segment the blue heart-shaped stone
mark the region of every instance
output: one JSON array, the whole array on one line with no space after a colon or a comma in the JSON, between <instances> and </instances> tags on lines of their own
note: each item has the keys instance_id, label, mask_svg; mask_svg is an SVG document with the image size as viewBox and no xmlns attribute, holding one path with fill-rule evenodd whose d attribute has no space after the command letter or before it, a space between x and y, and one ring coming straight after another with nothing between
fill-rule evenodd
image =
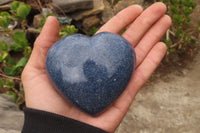
<instances>
[{"instance_id":1,"label":"blue heart-shaped stone","mask_svg":"<svg viewBox=\"0 0 200 133\"><path fill-rule=\"evenodd\" d=\"M85 112L91 115L96 115L103 111L117 99L126 87L130 79L134 69L135 65L135 53L130 43L119 35L107 32L102 32L92 37L88 37L81 34L76 34L68 36L60 40L53 45L48 52L46 61L46 65L47 71L52 81L58 90L63 96Z\"/></svg>"}]
</instances>

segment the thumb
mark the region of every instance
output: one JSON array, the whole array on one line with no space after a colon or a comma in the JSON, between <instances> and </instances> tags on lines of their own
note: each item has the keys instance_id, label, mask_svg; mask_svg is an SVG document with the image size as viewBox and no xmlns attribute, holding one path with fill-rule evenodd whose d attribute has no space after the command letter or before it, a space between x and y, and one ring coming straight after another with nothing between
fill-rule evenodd
<instances>
[{"instance_id":1,"label":"thumb","mask_svg":"<svg viewBox=\"0 0 200 133\"><path fill-rule=\"evenodd\" d=\"M59 40L59 24L56 18L51 16L49 16L46 21L45 25L44 25L40 34L37 38L34 44L33 52L32 52L31 56L27 65L31 65L31 67L33 67L37 69L45 69L45 66L46 56L49 49L55 42Z\"/></svg>"}]
</instances>

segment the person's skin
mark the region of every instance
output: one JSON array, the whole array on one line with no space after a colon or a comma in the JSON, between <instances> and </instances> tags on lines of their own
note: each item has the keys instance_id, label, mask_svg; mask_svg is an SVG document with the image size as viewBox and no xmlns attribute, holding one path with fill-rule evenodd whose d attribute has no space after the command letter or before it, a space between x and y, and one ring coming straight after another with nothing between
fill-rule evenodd
<instances>
[{"instance_id":1,"label":"person's skin","mask_svg":"<svg viewBox=\"0 0 200 133\"><path fill-rule=\"evenodd\" d=\"M59 38L59 25L57 19L49 16L40 34L36 40L34 46L30 59L27 64L22 74L22 81L24 86L25 94L26 106L30 108L37 109L54 113L74 119L92 125L108 132L114 132L122 120L138 91L142 86L148 79L159 64L165 54L166 50L166 46L163 42L159 42L161 38L165 33L171 24L171 20L169 16L165 15L166 10L166 6L161 3L155 3L144 11L140 6L136 5L132 5L125 9L120 12L104 25L99 29L98 33L101 32L106 31L114 33L118 33L126 27L128 26L127 30L121 35L130 42L135 49L137 61L136 62L136 68L134 73L127 87L118 99L105 111L99 115L95 117L89 115L82 112L78 109L63 99L56 91L48 77L45 64L46 58L47 53L49 49Z\"/></svg>"}]
</instances>

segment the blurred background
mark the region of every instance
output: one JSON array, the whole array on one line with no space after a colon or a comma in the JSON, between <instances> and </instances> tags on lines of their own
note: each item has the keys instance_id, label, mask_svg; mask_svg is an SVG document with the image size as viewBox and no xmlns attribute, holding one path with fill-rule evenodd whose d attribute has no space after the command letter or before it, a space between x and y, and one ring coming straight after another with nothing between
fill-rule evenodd
<instances>
[{"instance_id":1,"label":"blurred background","mask_svg":"<svg viewBox=\"0 0 200 133\"><path fill-rule=\"evenodd\" d=\"M22 110L25 105L23 86L20 76L28 60L32 50L34 41L39 34L48 16L55 16L59 20L60 26L59 34L61 38L68 35L76 33L81 33L90 36L94 35L97 30L105 23L116 14L123 9L133 4L139 4L145 9L153 3L158 1L163 2L167 5L167 13L172 19L172 25L162 39L166 44L168 48L166 55L156 71L149 80L139 92L123 121L115 133L199 133L200 129L200 81L200 51L199 53L200 40L199 36L200 30L200 0L22 0L18 1L8 0L0 0L0 133L20 133L23 125L24 114ZM125 28L122 32L126 30Z\"/></svg>"}]
</instances>

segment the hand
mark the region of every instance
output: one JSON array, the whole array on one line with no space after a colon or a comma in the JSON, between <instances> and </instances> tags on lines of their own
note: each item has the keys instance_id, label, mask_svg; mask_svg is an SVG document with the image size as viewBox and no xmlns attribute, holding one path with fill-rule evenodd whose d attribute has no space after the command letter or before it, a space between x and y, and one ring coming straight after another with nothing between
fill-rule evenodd
<instances>
[{"instance_id":1,"label":"hand","mask_svg":"<svg viewBox=\"0 0 200 133\"><path fill-rule=\"evenodd\" d=\"M39 36L36 40L34 46L33 51L29 60L22 74L22 80L25 90L26 106L32 108L46 111L54 113L78 120L102 129L108 132L114 132L118 126L125 115L134 98L138 91L151 75L162 59L165 54L166 50L165 44L159 41L171 24L171 20L169 16L164 15L166 11L166 6L161 3L155 3L144 11L143 11L141 7L137 5L133 5L125 9L120 12L104 25L98 32L106 31L116 33L121 33L119 32L128 26L127 30L121 35L130 42L135 49L137 61L136 62L136 69L132 78L130 82L125 90L119 98L115 101L113 105L104 112L96 117L89 116L89 115L82 112L78 109L64 100L57 92L54 88L47 75L45 64L46 56L49 49L59 38L58 31L59 33L59 25L57 21L54 17L48 17L48 18Z\"/></svg>"}]
</instances>

